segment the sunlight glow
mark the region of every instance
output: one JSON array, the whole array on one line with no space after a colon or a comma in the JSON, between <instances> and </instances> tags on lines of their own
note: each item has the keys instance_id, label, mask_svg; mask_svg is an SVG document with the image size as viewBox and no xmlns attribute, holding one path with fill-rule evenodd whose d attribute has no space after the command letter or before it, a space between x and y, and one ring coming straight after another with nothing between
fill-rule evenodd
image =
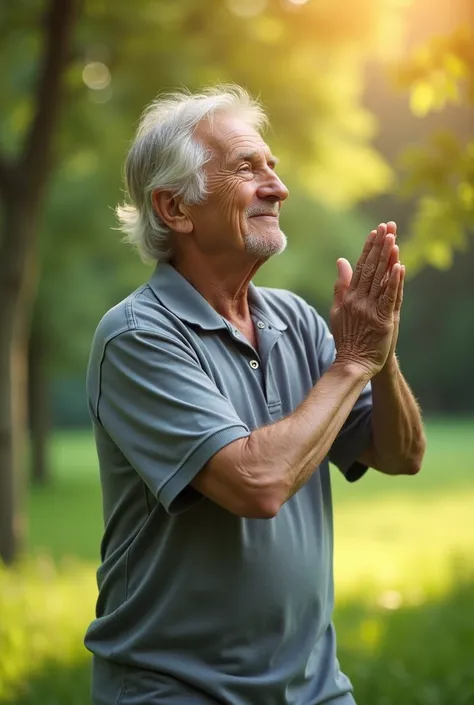
<instances>
[{"instance_id":1,"label":"sunlight glow","mask_svg":"<svg viewBox=\"0 0 474 705\"><path fill-rule=\"evenodd\" d=\"M243 18L249 18L258 16L265 8L267 4L267 0L227 0L227 6L232 13Z\"/></svg>"}]
</instances>

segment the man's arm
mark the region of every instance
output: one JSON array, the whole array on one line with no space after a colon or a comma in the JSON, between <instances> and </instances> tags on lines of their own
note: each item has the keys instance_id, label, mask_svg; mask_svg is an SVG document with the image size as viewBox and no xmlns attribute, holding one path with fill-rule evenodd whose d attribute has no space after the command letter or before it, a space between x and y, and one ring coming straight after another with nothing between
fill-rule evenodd
<instances>
[{"instance_id":1,"label":"man's arm","mask_svg":"<svg viewBox=\"0 0 474 705\"><path fill-rule=\"evenodd\" d=\"M299 408L289 416L274 424L257 429L248 437L237 440L220 450L194 479L192 486L213 501L233 513L251 518L270 518L276 515L281 506L306 483L325 457L368 380L367 370L363 367L336 361L322 377Z\"/></svg>"},{"instance_id":2,"label":"man's arm","mask_svg":"<svg viewBox=\"0 0 474 705\"><path fill-rule=\"evenodd\" d=\"M417 403L409 387L400 370L395 352L397 345L403 296L405 275L405 267L402 267L400 284L394 309L394 334L390 351L383 369L372 380L372 399L373 403L372 420L372 444L357 460L363 464L389 475L414 475L420 470L426 447L426 443L420 411ZM399 263L398 247L394 244L388 265L386 277L395 263ZM388 222L387 227L387 234L396 237L397 228L395 222Z\"/></svg>"},{"instance_id":3,"label":"man's arm","mask_svg":"<svg viewBox=\"0 0 474 705\"><path fill-rule=\"evenodd\" d=\"M419 407L409 387L400 370L396 356L392 355L384 367L372 380L372 396L373 400L372 419L372 444L357 460L363 464L389 475L414 475L420 470L426 446L426 442Z\"/></svg>"},{"instance_id":4,"label":"man's arm","mask_svg":"<svg viewBox=\"0 0 474 705\"><path fill-rule=\"evenodd\" d=\"M325 457L367 382L383 368L391 348L394 334L394 320L393 315L401 280L401 266L397 263L392 267L387 284L383 285L394 240L391 235L385 240L385 231L381 230L377 239L372 233L369 237L346 295L345 287L336 287L333 320L335 325L337 354L335 362L319 380L303 404L291 415L278 423L255 430L248 438L236 440L214 455L192 481L193 487L224 508L238 515L265 518L274 516L285 502L306 483Z\"/></svg>"}]
</instances>

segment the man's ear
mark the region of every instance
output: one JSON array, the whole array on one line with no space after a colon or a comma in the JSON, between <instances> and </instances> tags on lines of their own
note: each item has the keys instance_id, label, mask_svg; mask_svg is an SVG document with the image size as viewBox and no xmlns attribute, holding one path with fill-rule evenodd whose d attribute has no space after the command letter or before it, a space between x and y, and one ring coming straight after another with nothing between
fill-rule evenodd
<instances>
[{"instance_id":1,"label":"man's ear","mask_svg":"<svg viewBox=\"0 0 474 705\"><path fill-rule=\"evenodd\" d=\"M190 233L193 229L193 224L187 209L182 200L182 197L174 195L170 190L155 190L152 195L152 202L154 211L158 214L165 224L173 231L179 233Z\"/></svg>"}]
</instances>

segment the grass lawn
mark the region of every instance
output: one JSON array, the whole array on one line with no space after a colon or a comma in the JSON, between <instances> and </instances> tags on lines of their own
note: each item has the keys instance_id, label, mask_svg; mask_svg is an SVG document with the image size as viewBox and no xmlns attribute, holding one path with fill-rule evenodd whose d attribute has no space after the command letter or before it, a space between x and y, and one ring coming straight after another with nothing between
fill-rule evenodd
<instances>
[{"instance_id":1,"label":"grass lawn","mask_svg":"<svg viewBox=\"0 0 474 705\"><path fill-rule=\"evenodd\" d=\"M388 478L372 472L353 486L333 471L336 538L335 563L337 608L335 617L339 638L339 654L343 669L352 677L359 705L474 705L474 480L474 419L434 421L428 424L428 451L423 472L414 478ZM83 633L93 614L96 594L95 577L101 531L101 503L94 446L90 434L61 434L56 437L52 451L53 481L50 487L32 490L28 499L29 533L28 558L13 570L0 569L0 701L1 705L88 705L89 659L82 643Z\"/></svg>"}]
</instances>

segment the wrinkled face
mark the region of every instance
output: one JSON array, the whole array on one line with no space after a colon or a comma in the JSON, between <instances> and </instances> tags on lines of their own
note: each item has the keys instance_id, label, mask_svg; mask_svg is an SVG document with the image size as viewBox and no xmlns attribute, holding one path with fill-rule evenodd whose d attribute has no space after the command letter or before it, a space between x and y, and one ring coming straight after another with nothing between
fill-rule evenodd
<instances>
[{"instance_id":1,"label":"wrinkled face","mask_svg":"<svg viewBox=\"0 0 474 705\"><path fill-rule=\"evenodd\" d=\"M286 238L279 226L279 214L282 201L288 197L288 191L275 172L276 160L259 134L241 118L216 114L211 130L208 123L199 125L194 136L212 153L211 161L205 165L208 196L205 202L189 209L193 224L193 231L202 249L210 253L219 254L237 250L259 258L266 259L275 254L281 253L286 247Z\"/></svg>"}]
</instances>

